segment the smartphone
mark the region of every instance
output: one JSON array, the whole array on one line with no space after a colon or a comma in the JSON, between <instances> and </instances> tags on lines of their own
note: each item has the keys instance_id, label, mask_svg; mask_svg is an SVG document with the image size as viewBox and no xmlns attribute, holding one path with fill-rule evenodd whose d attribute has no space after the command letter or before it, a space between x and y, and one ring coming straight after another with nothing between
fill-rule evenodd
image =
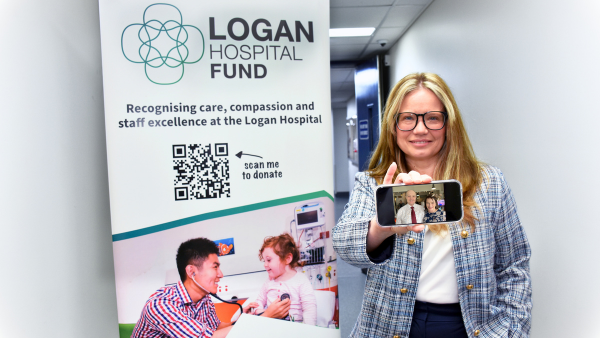
<instances>
[{"instance_id":1,"label":"smartphone","mask_svg":"<svg viewBox=\"0 0 600 338\"><path fill-rule=\"evenodd\" d=\"M410 185L399 184L383 185L378 186L375 191L377 220L381 226L407 226L415 224L425 224L459 222L463 217L462 185L456 180L441 180L426 184Z\"/></svg>"}]
</instances>

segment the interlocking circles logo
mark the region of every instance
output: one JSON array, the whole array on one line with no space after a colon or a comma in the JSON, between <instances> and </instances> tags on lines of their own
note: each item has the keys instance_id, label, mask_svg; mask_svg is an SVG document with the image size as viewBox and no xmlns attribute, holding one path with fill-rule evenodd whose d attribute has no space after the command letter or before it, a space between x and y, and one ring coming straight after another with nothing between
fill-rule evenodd
<instances>
[{"instance_id":1,"label":"interlocking circles logo","mask_svg":"<svg viewBox=\"0 0 600 338\"><path fill-rule=\"evenodd\" d=\"M122 51L126 59L134 63L143 64L146 76L151 82L161 85L170 85L179 82L183 77L186 64L198 63L204 54L204 37L202 33L197 27L190 25L184 25L182 15L178 8L170 4L159 3L148 6L144 11L142 23L129 24L122 33L121 42Z\"/></svg>"}]
</instances>

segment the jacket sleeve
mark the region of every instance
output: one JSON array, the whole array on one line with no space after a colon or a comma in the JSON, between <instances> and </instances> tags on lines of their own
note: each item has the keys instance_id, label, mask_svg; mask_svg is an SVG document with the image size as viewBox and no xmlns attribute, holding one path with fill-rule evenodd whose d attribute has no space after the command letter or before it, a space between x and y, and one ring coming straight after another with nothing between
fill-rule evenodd
<instances>
[{"instance_id":1,"label":"jacket sleeve","mask_svg":"<svg viewBox=\"0 0 600 338\"><path fill-rule=\"evenodd\" d=\"M496 250L494 260L494 269L497 284L496 305L500 310L497 320L488 327L492 331L508 331L508 337L529 337L531 323L532 297L532 290L529 263L531 254L529 243L518 216L515 201L510 188L500 172L501 195L500 200L500 207L496 214L495 233Z\"/></svg>"},{"instance_id":2,"label":"jacket sleeve","mask_svg":"<svg viewBox=\"0 0 600 338\"><path fill-rule=\"evenodd\" d=\"M385 248L387 253L384 259L379 259L371 260L366 251L366 241L369 223L376 213L375 206L374 193L375 181L364 173L360 172L355 175L355 184L348 203L345 208L344 212L333 230L333 245L337 253L342 259L350 264L360 268L368 268L378 264L385 263L392 254L395 235L389 240L382 244Z\"/></svg>"}]
</instances>

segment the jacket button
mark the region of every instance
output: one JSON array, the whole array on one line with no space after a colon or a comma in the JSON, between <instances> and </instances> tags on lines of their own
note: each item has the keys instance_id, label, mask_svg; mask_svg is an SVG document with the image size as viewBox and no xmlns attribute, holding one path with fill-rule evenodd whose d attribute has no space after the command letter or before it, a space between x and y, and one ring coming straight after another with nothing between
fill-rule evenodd
<instances>
[{"instance_id":1,"label":"jacket button","mask_svg":"<svg viewBox=\"0 0 600 338\"><path fill-rule=\"evenodd\" d=\"M407 288L403 288L399 291L404 294L405 293L408 291Z\"/></svg>"},{"instance_id":2,"label":"jacket button","mask_svg":"<svg viewBox=\"0 0 600 338\"><path fill-rule=\"evenodd\" d=\"M467 290L472 290L474 286L472 284L468 284L466 287Z\"/></svg>"},{"instance_id":3,"label":"jacket button","mask_svg":"<svg viewBox=\"0 0 600 338\"><path fill-rule=\"evenodd\" d=\"M480 332L480 330L475 330L474 332L474 336L479 336Z\"/></svg>"},{"instance_id":4,"label":"jacket button","mask_svg":"<svg viewBox=\"0 0 600 338\"><path fill-rule=\"evenodd\" d=\"M465 239L469 236L468 232L465 230L464 229L461 233L461 237Z\"/></svg>"},{"instance_id":5,"label":"jacket button","mask_svg":"<svg viewBox=\"0 0 600 338\"><path fill-rule=\"evenodd\" d=\"M413 238L409 238L408 237L407 242L409 245L413 245L415 243L415 239Z\"/></svg>"},{"instance_id":6,"label":"jacket button","mask_svg":"<svg viewBox=\"0 0 600 338\"><path fill-rule=\"evenodd\" d=\"M400 336L396 335L394 335L393 338L400 338Z\"/></svg>"}]
</instances>

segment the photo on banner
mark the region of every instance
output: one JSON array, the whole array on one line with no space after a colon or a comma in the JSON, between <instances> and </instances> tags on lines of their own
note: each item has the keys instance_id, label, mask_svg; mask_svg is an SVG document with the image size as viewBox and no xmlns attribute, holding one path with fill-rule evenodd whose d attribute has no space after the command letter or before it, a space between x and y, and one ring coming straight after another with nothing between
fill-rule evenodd
<instances>
[{"instance_id":1,"label":"photo on banner","mask_svg":"<svg viewBox=\"0 0 600 338\"><path fill-rule=\"evenodd\" d=\"M175 288L181 280L175 259L178 247L189 239L204 237L215 243L223 277L219 280L216 295L223 300L246 305L256 301L264 309L276 298L291 293L292 309L284 321L244 314L228 336L247 336L258 327L323 337L339 337L339 308L336 255L333 249L331 233L334 226L332 125L329 80L329 2L320 0L298 1L186 1L164 2L99 0L100 15L105 115L112 230L120 337L130 337L149 297L161 288ZM266 237L288 235L296 245L300 263L294 270L308 288L297 296L294 290L286 292L285 286L265 296L263 287L271 281L266 266L258 255ZM239 317L238 308L209 295L220 321L229 322ZM311 310L303 311L303 299L311 299Z\"/></svg>"}]
</instances>

